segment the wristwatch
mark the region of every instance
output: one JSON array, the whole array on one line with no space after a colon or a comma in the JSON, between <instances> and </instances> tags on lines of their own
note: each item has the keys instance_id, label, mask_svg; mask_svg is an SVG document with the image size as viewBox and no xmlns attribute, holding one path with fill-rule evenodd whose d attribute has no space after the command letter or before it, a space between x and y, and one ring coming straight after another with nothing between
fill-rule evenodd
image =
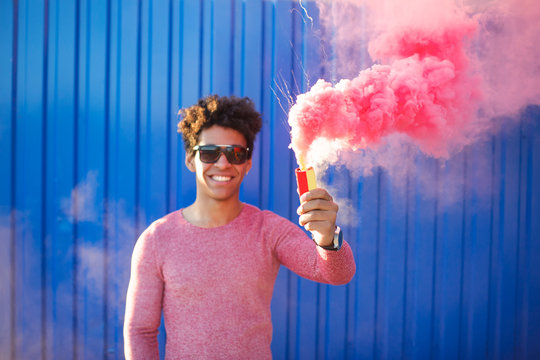
<instances>
[{"instance_id":1,"label":"wristwatch","mask_svg":"<svg viewBox=\"0 0 540 360\"><path fill-rule=\"evenodd\" d=\"M332 244L331 244L327 246L323 246L316 244L320 247L327 250L337 251L338 250L342 247L343 241L343 235L342 231L338 225L335 230Z\"/></svg>"}]
</instances>

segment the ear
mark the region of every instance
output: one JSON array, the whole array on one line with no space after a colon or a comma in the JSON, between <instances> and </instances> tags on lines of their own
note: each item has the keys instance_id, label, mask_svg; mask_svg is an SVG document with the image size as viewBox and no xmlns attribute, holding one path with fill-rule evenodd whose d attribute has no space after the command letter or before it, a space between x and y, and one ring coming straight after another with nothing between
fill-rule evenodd
<instances>
[{"instance_id":1,"label":"ear","mask_svg":"<svg viewBox=\"0 0 540 360\"><path fill-rule=\"evenodd\" d=\"M191 172L195 172L196 170L194 162L194 156L190 154L186 153L185 158L185 162L186 166Z\"/></svg>"},{"instance_id":2,"label":"ear","mask_svg":"<svg viewBox=\"0 0 540 360\"><path fill-rule=\"evenodd\" d=\"M246 161L246 169L245 174L247 175L249 172L252 166L252 160L251 158Z\"/></svg>"}]
</instances>

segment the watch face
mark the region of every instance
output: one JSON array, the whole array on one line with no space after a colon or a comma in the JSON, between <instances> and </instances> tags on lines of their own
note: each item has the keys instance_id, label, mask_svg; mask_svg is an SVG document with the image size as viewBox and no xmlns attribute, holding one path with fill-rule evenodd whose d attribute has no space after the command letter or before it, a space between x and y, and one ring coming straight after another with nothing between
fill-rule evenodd
<instances>
[{"instance_id":1,"label":"watch face","mask_svg":"<svg viewBox=\"0 0 540 360\"><path fill-rule=\"evenodd\" d=\"M342 246L343 236L342 230L338 227L337 227L334 235L334 239L333 244L335 249L339 249Z\"/></svg>"}]
</instances>

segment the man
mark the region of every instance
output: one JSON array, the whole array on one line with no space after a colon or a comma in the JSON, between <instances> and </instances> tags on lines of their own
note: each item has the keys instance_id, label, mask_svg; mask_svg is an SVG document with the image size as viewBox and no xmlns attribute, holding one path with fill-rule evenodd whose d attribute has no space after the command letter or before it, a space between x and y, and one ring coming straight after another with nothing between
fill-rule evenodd
<instances>
[{"instance_id":1,"label":"man","mask_svg":"<svg viewBox=\"0 0 540 360\"><path fill-rule=\"evenodd\" d=\"M167 334L165 355L167 359L186 358L260 359L271 358L270 346L272 333L270 306L273 287L281 263L299 275L315 281L333 284L348 283L356 271L351 249L345 241L340 244L340 231L335 224L338 207L324 189L315 189L301 196L298 211L300 224L313 235L311 240L297 225L269 211L262 211L239 200L239 191L243 178L250 170L254 139L262 124L261 118L250 99L244 98L210 96L200 100L198 104L181 111L182 117L178 127L183 136L186 151L185 164L196 176L196 200L192 205L174 212L156 221L145 230L136 243L132 259L131 277L127 297L124 331L126 359L158 359L157 335L162 310Z\"/></svg>"}]
</instances>

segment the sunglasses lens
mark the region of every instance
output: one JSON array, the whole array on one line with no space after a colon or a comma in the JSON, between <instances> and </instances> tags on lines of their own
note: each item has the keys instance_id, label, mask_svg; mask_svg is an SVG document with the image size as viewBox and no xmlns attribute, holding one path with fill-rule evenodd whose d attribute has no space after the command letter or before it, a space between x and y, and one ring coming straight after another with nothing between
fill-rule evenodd
<instances>
[{"instance_id":1,"label":"sunglasses lens","mask_svg":"<svg viewBox=\"0 0 540 360\"><path fill-rule=\"evenodd\" d=\"M200 147L199 150L200 160L205 163L214 163L218 160L220 153L220 148L216 146L207 147Z\"/></svg>"},{"instance_id":2,"label":"sunglasses lens","mask_svg":"<svg viewBox=\"0 0 540 360\"><path fill-rule=\"evenodd\" d=\"M247 151L245 148L239 147L234 147L230 146L232 147L227 147L224 151L228 161L232 164L241 164L245 162L247 157Z\"/></svg>"},{"instance_id":3,"label":"sunglasses lens","mask_svg":"<svg viewBox=\"0 0 540 360\"><path fill-rule=\"evenodd\" d=\"M247 160L248 151L246 148L239 146L226 146L222 147L215 145L203 145L196 148L199 152L199 156L201 161L205 163L214 163L218 161L221 152L223 152L229 162L229 163L237 165L242 164Z\"/></svg>"}]
</instances>

